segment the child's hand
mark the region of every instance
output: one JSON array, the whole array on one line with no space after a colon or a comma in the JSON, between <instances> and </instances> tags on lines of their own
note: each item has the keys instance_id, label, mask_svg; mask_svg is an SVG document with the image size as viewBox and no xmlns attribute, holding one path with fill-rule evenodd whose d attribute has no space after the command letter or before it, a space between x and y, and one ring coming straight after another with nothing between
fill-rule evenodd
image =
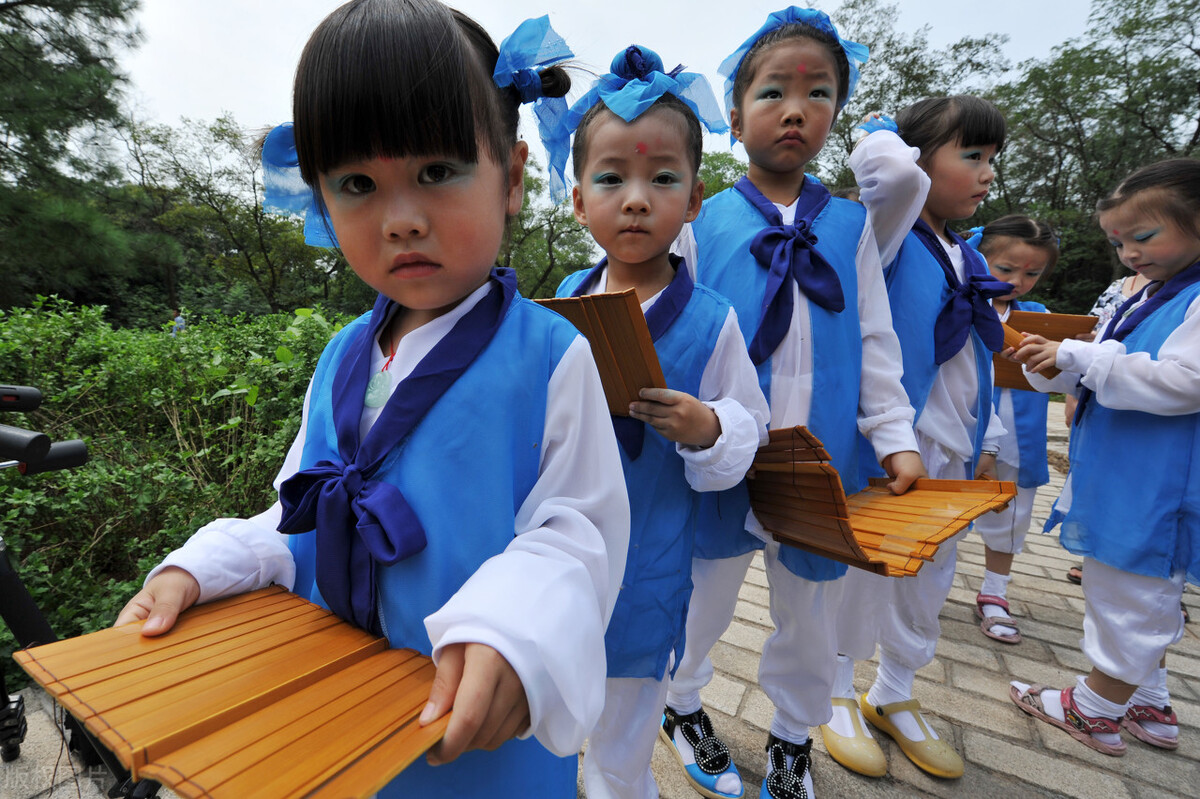
<instances>
[{"instance_id":1,"label":"child's hand","mask_svg":"<svg viewBox=\"0 0 1200 799\"><path fill-rule=\"evenodd\" d=\"M119 614L114 627L140 620L145 620L140 634L146 636L155 636L166 632L174 625L179 613L195 604L200 594L199 582L186 570L170 565L153 577L126 605Z\"/></svg>"},{"instance_id":2,"label":"child's hand","mask_svg":"<svg viewBox=\"0 0 1200 799\"><path fill-rule=\"evenodd\" d=\"M886 486L892 493L897 495L902 494L910 488L917 479L928 476L919 453L914 451L899 451L885 457L882 463L885 472L894 480Z\"/></svg>"},{"instance_id":3,"label":"child's hand","mask_svg":"<svg viewBox=\"0 0 1200 799\"><path fill-rule=\"evenodd\" d=\"M638 393L643 401L630 403L630 416L648 424L667 439L683 445L704 449L712 446L721 434L720 422L714 411L694 397L683 392L667 389L645 388Z\"/></svg>"},{"instance_id":4,"label":"child's hand","mask_svg":"<svg viewBox=\"0 0 1200 799\"><path fill-rule=\"evenodd\" d=\"M479 643L459 643L447 646L442 650L429 700L421 714L420 725L427 725L452 709L454 713L440 742L430 749L426 759L430 765L440 765L451 762L464 752L473 749L494 749L529 728L530 722L529 706L524 689L514 669L495 649Z\"/></svg>"},{"instance_id":5,"label":"child's hand","mask_svg":"<svg viewBox=\"0 0 1200 799\"><path fill-rule=\"evenodd\" d=\"M1015 360L1025 365L1029 372L1037 373L1047 368L1055 366L1056 358L1061 342L1049 341L1042 336L1028 335L1013 355Z\"/></svg>"},{"instance_id":6,"label":"child's hand","mask_svg":"<svg viewBox=\"0 0 1200 799\"><path fill-rule=\"evenodd\" d=\"M975 479L998 480L997 461L996 455L992 453L982 453L979 458L975 472Z\"/></svg>"}]
</instances>

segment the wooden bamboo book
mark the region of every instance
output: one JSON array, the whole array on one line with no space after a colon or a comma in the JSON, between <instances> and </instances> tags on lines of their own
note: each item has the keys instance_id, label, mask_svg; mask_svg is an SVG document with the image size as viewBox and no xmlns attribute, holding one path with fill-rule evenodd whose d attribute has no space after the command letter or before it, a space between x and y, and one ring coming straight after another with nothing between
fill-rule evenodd
<instances>
[{"instance_id":1,"label":"wooden bamboo book","mask_svg":"<svg viewBox=\"0 0 1200 799\"><path fill-rule=\"evenodd\" d=\"M1084 315L1054 314L1013 310L1004 326L1004 348L1019 346L1024 333L1040 335L1050 340L1060 341L1093 331L1097 321L1096 317ZM1010 361L995 354L993 360L996 387L1035 391L1024 375L1021 364ZM1050 379L1059 373L1058 369L1051 367L1039 373Z\"/></svg>"},{"instance_id":2,"label":"wooden bamboo book","mask_svg":"<svg viewBox=\"0 0 1200 799\"><path fill-rule=\"evenodd\" d=\"M1002 508L1015 496L1016 488L1012 482L919 479L909 491L897 497L886 488L888 478L872 479L868 488L847 498L838 474L820 441L804 427L771 430L769 443L760 449L754 463L754 476L748 480L751 505L762 526L779 542L886 576L912 576L935 555L939 546L984 513Z\"/></svg>"},{"instance_id":3,"label":"wooden bamboo book","mask_svg":"<svg viewBox=\"0 0 1200 799\"><path fill-rule=\"evenodd\" d=\"M571 321L589 341L599 371L611 414L628 417L630 403L639 400L638 392L643 388L667 388L652 339L634 289L621 292L593 294L579 297L536 300Z\"/></svg>"},{"instance_id":4,"label":"wooden bamboo book","mask_svg":"<svg viewBox=\"0 0 1200 799\"><path fill-rule=\"evenodd\" d=\"M144 639L135 623L20 651L13 656L22 667L129 768L136 779L155 779L185 797L363 797L375 793L443 736L449 715L423 728L416 721L429 696L435 669L430 659L411 650L389 649L386 641L345 622L329 612L280 588L274 587L188 609L167 635Z\"/></svg>"}]
</instances>

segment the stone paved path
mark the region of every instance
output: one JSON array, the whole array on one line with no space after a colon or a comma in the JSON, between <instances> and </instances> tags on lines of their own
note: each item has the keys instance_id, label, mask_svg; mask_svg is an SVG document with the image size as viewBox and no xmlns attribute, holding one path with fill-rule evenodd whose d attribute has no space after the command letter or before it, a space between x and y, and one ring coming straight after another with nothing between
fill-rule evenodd
<instances>
[{"instance_id":1,"label":"stone paved path","mask_svg":"<svg viewBox=\"0 0 1200 799\"><path fill-rule=\"evenodd\" d=\"M915 689L939 734L951 740L966 760L966 774L959 780L938 780L916 769L888 739L882 743L890 765L890 774L880 779L862 778L829 759L818 736L814 749L814 773L818 797L1062 797L1121 799L1200 796L1200 629L1190 624L1183 640L1168 654L1169 685L1181 726L1181 747L1173 753L1154 749L1126 736L1130 746L1124 758L1111 758L1089 750L1062 733L1021 714L1006 697L1010 678L1062 686L1089 667L1080 650L1083 603L1081 589L1063 579L1074 558L1060 548L1055 537L1030 534L1024 552L1015 559L1009 595L1025 641L1011 647L983 637L972 611L983 573L983 545L973 534L960 543L956 582L941 616L942 634L935 661L918 673ZM757 798L765 764L763 750L773 708L756 683L759 653L771 629L765 576L759 559L749 573L733 623L713 652L717 676L704 692L704 700L747 780L746 799ZM30 733L18 762L0 765L0 799L42 799L55 783L54 796L98 799L104 795L91 781L80 781L80 794L63 761L52 777L59 750L45 699L28 691ZM683 779L671 754L659 743L653 765L663 799L694 799L698 796ZM1034 513L1034 530L1039 530L1064 477L1052 468L1052 484L1040 490ZM1051 405L1050 451L1066 454L1066 430L1061 421L1061 406ZM861 664L855 685L864 690L874 678L874 663ZM1195 591L1183 597L1195 613L1200 611Z\"/></svg>"}]
</instances>

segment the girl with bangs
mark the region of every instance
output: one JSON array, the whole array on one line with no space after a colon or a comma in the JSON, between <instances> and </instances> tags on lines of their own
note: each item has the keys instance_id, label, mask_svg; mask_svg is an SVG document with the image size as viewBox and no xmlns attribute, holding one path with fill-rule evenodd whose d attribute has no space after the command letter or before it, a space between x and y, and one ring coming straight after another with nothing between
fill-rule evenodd
<instances>
[{"instance_id":1,"label":"girl with bangs","mask_svg":"<svg viewBox=\"0 0 1200 799\"><path fill-rule=\"evenodd\" d=\"M852 161L868 208L882 202L921 203L920 216L884 271L894 328L902 349L904 387L917 415L915 426L921 457L930 477L947 479L996 478L996 456L1004 428L993 411L991 354L1004 348L1001 324L988 300L1012 293L1013 286L993 279L983 258L947 225L970 217L984 199L995 176L993 162L1005 142L1005 120L992 104L976 97L958 96L922 100L902 110L894 122L881 116L864 123L869 133L857 146ZM935 776L953 778L963 775L963 758L927 722L912 691L916 671L932 661L940 631L938 615L948 595L955 573L956 539L949 540L915 577L885 578L854 569L839 623L839 668L833 699L835 710L832 722L822 728L827 748L836 760L859 773L880 777L888 769L883 753L862 720L889 735L918 767ZM896 146L897 138L911 149L911 156L928 176L928 188L915 197L898 197L883 190L895 179L887 170L878 170L865 182L861 170L877 150ZM870 659L877 642L881 651L876 681L856 702L853 681L854 659ZM873 477L879 470L864 449L863 468Z\"/></svg>"},{"instance_id":2,"label":"girl with bangs","mask_svg":"<svg viewBox=\"0 0 1200 799\"><path fill-rule=\"evenodd\" d=\"M160 635L192 604L279 583L391 642L433 656L438 674L419 721L426 725L454 709L442 741L385 787L381 796L574 797L579 748L604 707L604 632L623 570L629 530L628 503L607 406L588 344L567 321L519 296L513 272L494 267L508 219L521 209L527 145L517 139L518 104L562 97L570 82L556 62L572 55L544 18L525 22L498 50L477 23L430 0L356 0L334 11L314 32L300 59L294 91L294 124L273 129L263 146L267 206L304 215L308 242L340 247L356 274L380 293L373 310L339 331L322 355L306 396L301 428L276 481L280 502L253 519L216 519L163 561L118 618L118 624L144 618L143 635Z\"/></svg>"}]
</instances>

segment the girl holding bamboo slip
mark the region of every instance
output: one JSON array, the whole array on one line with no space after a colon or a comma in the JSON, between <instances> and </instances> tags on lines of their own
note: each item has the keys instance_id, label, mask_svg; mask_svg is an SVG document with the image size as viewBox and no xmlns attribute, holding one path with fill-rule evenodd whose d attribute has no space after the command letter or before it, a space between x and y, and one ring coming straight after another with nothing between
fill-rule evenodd
<instances>
[{"instance_id":1,"label":"girl holding bamboo slip","mask_svg":"<svg viewBox=\"0 0 1200 799\"><path fill-rule=\"evenodd\" d=\"M1183 636L1184 622L1179 603L1185 581L1200 584L1200 161L1174 158L1136 170L1098 205L1098 221L1121 261L1151 282L1121 306L1094 342L1071 340L1056 342L1029 335L1015 353L1036 389L1051 391L1078 389L1079 398L1071 449L1071 469L1046 528L1061 524L1060 540L1067 550L1084 557L1083 584L1085 603L1083 650L1093 668L1065 690L1013 681L1010 696L1024 712L1063 730L1092 749L1117 757L1127 750L1119 731L1122 727L1147 745L1175 750L1180 735L1168 692L1165 651ZM1135 492L1116 491L1114 477L1124 471L1138 488ZM1051 381L1038 374L1053 366L1063 372Z\"/></svg>"},{"instance_id":2,"label":"girl holding bamboo slip","mask_svg":"<svg viewBox=\"0 0 1200 799\"><path fill-rule=\"evenodd\" d=\"M998 443L997 472L999 479L1017 483L1017 496L1005 509L981 516L973 525L985 544L985 573L975 604L984 636L1013 645L1022 640L1016 624L1010 617L1007 593L1013 557L1021 552L1032 517L1032 509L1038 486L1050 482L1046 450L1048 394L996 386L992 404L1006 431ZM990 222L968 241L986 258L992 276L1015 286L1011 295L993 298L992 303L1002 321L1007 321L1012 310L1048 312L1043 304L1021 299L1053 268L1058 256L1057 237L1049 225L1025 216L1009 215Z\"/></svg>"},{"instance_id":3,"label":"girl holding bamboo slip","mask_svg":"<svg viewBox=\"0 0 1200 799\"><path fill-rule=\"evenodd\" d=\"M948 222L969 218L985 197L994 178L993 161L1005 142L1005 121L996 108L980 98L957 96L922 100L902 110L894 121L881 117L865 122L868 134L856 147L852 164L870 164L878 150L903 145L928 177L927 189L916 198L921 204L919 217L884 270L894 329L903 354L903 383L917 415L915 427L923 462L933 478L962 479L983 476L995 480L996 454L1003 429L992 408L992 353L1003 348L1003 330L988 299L1012 293L1012 285L993 280L982 257L949 229ZM936 777L955 778L963 775L963 758L927 721L913 692L915 673L933 659L940 630L938 618L955 574L956 539L950 539L914 577L886 578L855 570L839 613L839 668L834 695L835 716L822 730L827 748L836 760L861 774L883 776L887 761L863 720L893 738L911 762ZM860 166L855 168L867 207L897 203L906 208L914 198L886 191L898 176L883 171L865 180ZM870 691L854 699L853 661L870 659L877 643L880 650L878 673ZM865 472L878 474L873 458L862 458Z\"/></svg>"},{"instance_id":4,"label":"girl holding bamboo slip","mask_svg":"<svg viewBox=\"0 0 1200 799\"><path fill-rule=\"evenodd\" d=\"M525 23L498 49L476 22L432 0L356 0L336 10L317 28L304 49L294 82L294 123L269 133L263 151L269 204L305 215L309 241L340 246L355 273L380 293L373 310L341 330L324 351L308 390L301 429L276 482L281 502L252 520L215 520L163 561L117 621L146 619L143 634L162 634L189 604L278 582L374 633L433 657L438 673L420 721L426 724L454 709L444 740L385 787L382 796L574 797L579 748L604 706L604 632L623 570L629 530L628 502L603 392L588 342L565 319L518 296L512 271L493 268L508 219L521 209L527 145L516 138L520 102L561 98L570 81L554 63L571 55L545 18Z\"/></svg>"}]
</instances>

